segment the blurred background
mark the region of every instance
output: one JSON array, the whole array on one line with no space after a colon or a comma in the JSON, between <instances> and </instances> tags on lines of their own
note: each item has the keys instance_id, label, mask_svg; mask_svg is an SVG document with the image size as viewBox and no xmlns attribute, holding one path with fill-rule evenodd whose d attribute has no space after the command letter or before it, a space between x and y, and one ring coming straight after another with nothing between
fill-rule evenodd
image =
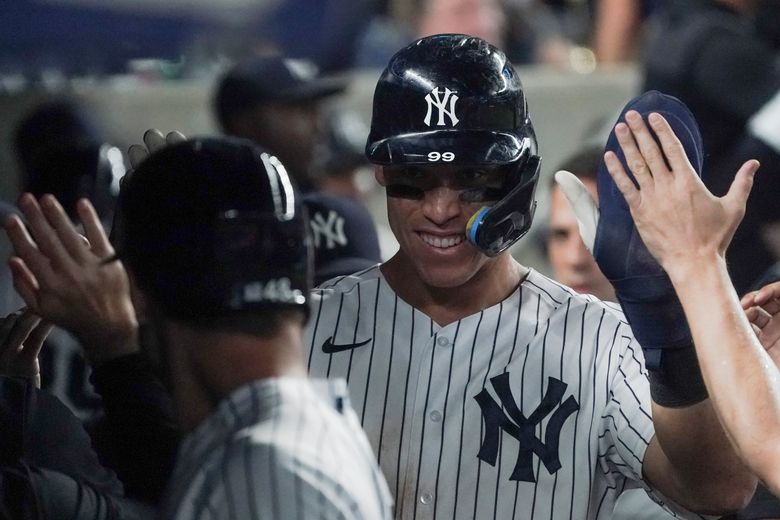
<instances>
[{"instance_id":1,"label":"blurred background","mask_svg":"<svg viewBox=\"0 0 780 520\"><path fill-rule=\"evenodd\" d=\"M545 179L538 185L539 210L530 238L523 239L513 251L521 261L550 273L543 247L550 177L556 166L578 149L602 142L624 103L641 91L645 80L646 43L652 34L653 19L674 0L89 0L0 0L0 197L11 203L28 184L23 146L18 134L20 123L49 102L66 103L78 112L90 140L95 141L105 167L115 178L123 174L123 153L148 127L181 131L187 135L221 133L214 109L214 96L220 77L237 62L260 54L281 53L290 58L308 60L322 75L342 77L347 89L324 100L327 130L316 150L329 155L353 155L351 189L381 224L384 218L383 195L373 183L371 170L359 160L369 121L374 83L393 52L419 36L440 32L460 32L481 36L502 48L519 70L539 140ZM691 1L683 4L740 4L736 1ZM32 141L62 140L33 133ZM383 256L393 252L385 235Z\"/></svg>"},{"instance_id":2,"label":"blurred background","mask_svg":"<svg viewBox=\"0 0 780 520\"><path fill-rule=\"evenodd\" d=\"M586 139L594 138L639 88L639 72L634 60L636 42L620 43L621 53L608 52L603 63L597 60L594 44L595 4L587 1L475 0L273 0L0 0L0 196L13 203L24 183L13 138L20 121L44 103L64 98L75 101L88 118L96 137L124 152L128 145L140 140L145 128L176 129L190 135L220 132L211 104L219 77L233 64L254 55L280 51L289 57L309 59L322 74L343 77L348 84L345 92L327 99L328 113L347 111L346 145L363 148L374 84L390 55L418 36L439 32L461 32L481 36L504 49L521 73L544 160L545 175ZM383 194L375 189L369 168L358 175L358 184L368 208L380 220L384 219ZM527 240L518 247L517 254L546 272L546 261ZM539 188L540 207L544 207L545 182ZM537 212L539 230L545 212Z\"/></svg>"}]
</instances>

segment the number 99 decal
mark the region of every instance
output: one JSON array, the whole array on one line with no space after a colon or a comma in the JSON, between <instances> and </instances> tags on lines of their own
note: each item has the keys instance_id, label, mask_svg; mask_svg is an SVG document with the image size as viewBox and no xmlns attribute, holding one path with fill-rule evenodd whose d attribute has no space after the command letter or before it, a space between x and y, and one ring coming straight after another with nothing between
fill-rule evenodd
<instances>
[{"instance_id":1,"label":"number 99 decal","mask_svg":"<svg viewBox=\"0 0 780 520\"><path fill-rule=\"evenodd\" d=\"M450 162L454 160L455 156L454 152L444 152L442 153L434 151L428 154L428 158L429 162L437 162L439 161Z\"/></svg>"}]
</instances>

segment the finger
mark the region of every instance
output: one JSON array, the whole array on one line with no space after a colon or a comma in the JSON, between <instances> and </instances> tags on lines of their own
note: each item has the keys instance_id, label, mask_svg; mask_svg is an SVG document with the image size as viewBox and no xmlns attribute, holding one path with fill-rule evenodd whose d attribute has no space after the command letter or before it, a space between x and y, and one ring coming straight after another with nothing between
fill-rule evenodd
<instances>
[{"instance_id":1,"label":"finger","mask_svg":"<svg viewBox=\"0 0 780 520\"><path fill-rule=\"evenodd\" d=\"M762 329L771 321L772 316L767 311L760 307L752 307L746 311L746 315L749 321L757 326Z\"/></svg>"},{"instance_id":2,"label":"finger","mask_svg":"<svg viewBox=\"0 0 780 520\"><path fill-rule=\"evenodd\" d=\"M176 131L170 131L166 136L166 144L171 145L186 141L187 139L185 135L180 132Z\"/></svg>"},{"instance_id":3,"label":"finger","mask_svg":"<svg viewBox=\"0 0 780 520\"><path fill-rule=\"evenodd\" d=\"M757 160L749 160L743 164L736 174L728 192L724 198L733 208L743 214L753 185L755 176L760 164Z\"/></svg>"},{"instance_id":4,"label":"finger","mask_svg":"<svg viewBox=\"0 0 780 520\"><path fill-rule=\"evenodd\" d=\"M26 227L17 215L12 215L6 219L5 224L6 233L13 246L14 251L24 262L31 272L35 274L35 277L46 278L50 276L52 272L50 263L48 259L39 249L37 245L30 235Z\"/></svg>"},{"instance_id":5,"label":"finger","mask_svg":"<svg viewBox=\"0 0 780 520\"><path fill-rule=\"evenodd\" d=\"M658 140L661 144L662 153L666 158L673 172L696 172L691 165L683 146L666 119L658 113L651 113L648 117L648 122L658 138ZM664 170L668 171L664 163Z\"/></svg>"},{"instance_id":6,"label":"finger","mask_svg":"<svg viewBox=\"0 0 780 520\"><path fill-rule=\"evenodd\" d=\"M649 169L652 176L657 177L671 174L668 168L663 154L649 128L642 117L638 112L631 110L626 113L625 118L641 154Z\"/></svg>"},{"instance_id":7,"label":"finger","mask_svg":"<svg viewBox=\"0 0 780 520\"><path fill-rule=\"evenodd\" d=\"M583 183L573 174L567 171L562 170L555 173L554 178L572 209L578 222L580 234L587 249L592 252L595 241L595 236L598 223L599 213L597 205L592 196Z\"/></svg>"},{"instance_id":8,"label":"finger","mask_svg":"<svg viewBox=\"0 0 780 520\"><path fill-rule=\"evenodd\" d=\"M2 355L6 363L10 362L18 353L22 349L24 341L26 340L31 332L40 322L40 318L29 310L25 310L15 321L10 331L6 337L4 344L4 350Z\"/></svg>"},{"instance_id":9,"label":"finger","mask_svg":"<svg viewBox=\"0 0 780 520\"><path fill-rule=\"evenodd\" d=\"M40 202L41 208L47 220L56 232L58 238L72 259L78 261L82 261L89 256L89 248L85 246L85 242L84 237L77 232L70 219L57 199L51 195L44 195Z\"/></svg>"},{"instance_id":10,"label":"finger","mask_svg":"<svg viewBox=\"0 0 780 520\"><path fill-rule=\"evenodd\" d=\"M623 195L630 208L634 207L638 204L641 193L625 171L621 162L615 153L610 151L605 153L604 158L605 164L610 175L618 188Z\"/></svg>"},{"instance_id":11,"label":"finger","mask_svg":"<svg viewBox=\"0 0 780 520\"><path fill-rule=\"evenodd\" d=\"M630 128L624 123L618 123L615 128L615 134L626 159L626 164L631 171L640 188L648 186L652 183L652 176L648 166L638 147Z\"/></svg>"},{"instance_id":12,"label":"finger","mask_svg":"<svg viewBox=\"0 0 780 520\"><path fill-rule=\"evenodd\" d=\"M751 327L755 335L760 339L761 339L761 329L755 325L751 323Z\"/></svg>"},{"instance_id":13,"label":"finger","mask_svg":"<svg viewBox=\"0 0 780 520\"><path fill-rule=\"evenodd\" d=\"M53 323L41 319L38 324L32 330L24 342L22 350L17 359L26 366L33 368L44 343L53 328Z\"/></svg>"},{"instance_id":14,"label":"finger","mask_svg":"<svg viewBox=\"0 0 780 520\"><path fill-rule=\"evenodd\" d=\"M157 129L148 129L144 134L143 139L149 153L151 154L165 147L167 144L165 137L161 131Z\"/></svg>"},{"instance_id":15,"label":"finger","mask_svg":"<svg viewBox=\"0 0 780 520\"><path fill-rule=\"evenodd\" d=\"M761 305L766 302L773 298L780 298L780 281L766 285L759 290L755 296L756 304Z\"/></svg>"},{"instance_id":16,"label":"finger","mask_svg":"<svg viewBox=\"0 0 780 520\"><path fill-rule=\"evenodd\" d=\"M38 294L40 289L40 285L34 275L30 270L22 259L18 257L11 257L8 264L12 273L14 287L17 292L22 298L26 305L35 311L39 310Z\"/></svg>"},{"instance_id":17,"label":"finger","mask_svg":"<svg viewBox=\"0 0 780 520\"><path fill-rule=\"evenodd\" d=\"M754 305L756 305L755 301L755 297L758 291L751 291L743 296L740 301L740 303L743 309L746 310Z\"/></svg>"},{"instance_id":18,"label":"finger","mask_svg":"<svg viewBox=\"0 0 780 520\"><path fill-rule=\"evenodd\" d=\"M51 262L52 266L66 267L73 261L69 253L60 240L56 231L49 222L44 214L40 205L31 194L27 193L20 198L19 206L22 210L27 218L28 224L28 228L40 251Z\"/></svg>"},{"instance_id":19,"label":"finger","mask_svg":"<svg viewBox=\"0 0 780 520\"><path fill-rule=\"evenodd\" d=\"M82 223L93 253L97 256L102 259L113 256L114 251L108 239L101 222L92 204L86 199L80 199L77 203L77 212Z\"/></svg>"},{"instance_id":20,"label":"finger","mask_svg":"<svg viewBox=\"0 0 780 520\"><path fill-rule=\"evenodd\" d=\"M780 297L765 301L761 306L764 310L773 315L780 314Z\"/></svg>"},{"instance_id":21,"label":"finger","mask_svg":"<svg viewBox=\"0 0 780 520\"><path fill-rule=\"evenodd\" d=\"M137 144L129 146L128 153L128 157L131 167L131 168L135 169L148 157L149 153L145 146ZM127 173L126 175L122 177L122 182L124 182L128 175Z\"/></svg>"}]
</instances>

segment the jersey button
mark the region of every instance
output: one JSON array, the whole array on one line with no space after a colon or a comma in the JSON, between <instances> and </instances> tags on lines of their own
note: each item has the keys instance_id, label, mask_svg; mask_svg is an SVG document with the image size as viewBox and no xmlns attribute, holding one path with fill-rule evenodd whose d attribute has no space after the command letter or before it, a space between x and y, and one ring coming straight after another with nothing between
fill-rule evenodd
<instances>
[{"instance_id":1,"label":"jersey button","mask_svg":"<svg viewBox=\"0 0 780 520\"><path fill-rule=\"evenodd\" d=\"M433 495L429 492L425 492L420 495L420 502L423 504L427 504L425 505L432 503L433 499Z\"/></svg>"},{"instance_id":2,"label":"jersey button","mask_svg":"<svg viewBox=\"0 0 780 520\"><path fill-rule=\"evenodd\" d=\"M449 345L450 344L449 339L445 337L439 336L437 340L437 344L440 346L444 347Z\"/></svg>"},{"instance_id":3,"label":"jersey button","mask_svg":"<svg viewBox=\"0 0 780 520\"><path fill-rule=\"evenodd\" d=\"M429 418L434 422L439 422L442 420L442 416L441 412L435 410L431 412L430 411Z\"/></svg>"}]
</instances>

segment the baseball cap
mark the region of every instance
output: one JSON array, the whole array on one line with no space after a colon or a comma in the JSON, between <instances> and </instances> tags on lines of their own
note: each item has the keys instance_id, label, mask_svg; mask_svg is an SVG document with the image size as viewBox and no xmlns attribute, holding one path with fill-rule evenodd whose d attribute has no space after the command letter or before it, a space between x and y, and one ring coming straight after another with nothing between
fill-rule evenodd
<instances>
[{"instance_id":1,"label":"baseball cap","mask_svg":"<svg viewBox=\"0 0 780 520\"><path fill-rule=\"evenodd\" d=\"M372 267L381 261L381 257L377 231L370 213L360 202L350 198L317 192L305 194L303 201L308 213L314 252L315 286L335 277L350 274Z\"/></svg>"},{"instance_id":2,"label":"baseball cap","mask_svg":"<svg viewBox=\"0 0 780 520\"><path fill-rule=\"evenodd\" d=\"M273 55L252 58L238 63L225 74L219 82L215 98L215 107L220 121L224 121L231 115L263 102L288 102L313 100L339 93L346 88L346 80L342 78L321 76L316 65L309 60L288 58L280 55Z\"/></svg>"}]
</instances>

